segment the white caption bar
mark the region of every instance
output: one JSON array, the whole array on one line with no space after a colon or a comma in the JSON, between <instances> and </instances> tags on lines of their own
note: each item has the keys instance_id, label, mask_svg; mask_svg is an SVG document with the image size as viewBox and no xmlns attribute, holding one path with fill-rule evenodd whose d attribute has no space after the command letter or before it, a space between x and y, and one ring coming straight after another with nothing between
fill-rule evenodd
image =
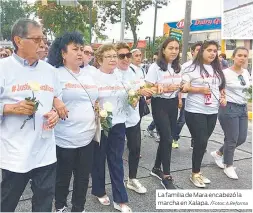
<instances>
[{"instance_id":1,"label":"white caption bar","mask_svg":"<svg viewBox=\"0 0 253 213\"><path fill-rule=\"evenodd\" d=\"M156 190L156 209L246 209L253 209L253 202L249 202L252 198L253 192L252 190L172 190Z\"/></svg>"}]
</instances>

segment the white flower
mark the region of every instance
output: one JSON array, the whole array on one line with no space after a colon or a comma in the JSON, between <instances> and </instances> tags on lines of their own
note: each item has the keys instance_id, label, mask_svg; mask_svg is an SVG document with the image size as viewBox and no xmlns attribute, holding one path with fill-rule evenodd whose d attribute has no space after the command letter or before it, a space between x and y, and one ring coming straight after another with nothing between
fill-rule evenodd
<instances>
[{"instance_id":1,"label":"white flower","mask_svg":"<svg viewBox=\"0 0 253 213\"><path fill-rule=\"evenodd\" d=\"M128 95L131 96L135 96L136 94L136 92L132 89L131 88L128 92Z\"/></svg>"},{"instance_id":2,"label":"white flower","mask_svg":"<svg viewBox=\"0 0 253 213\"><path fill-rule=\"evenodd\" d=\"M107 111L108 112L112 112L113 108L113 105L109 102L105 102L103 105L103 109Z\"/></svg>"},{"instance_id":3,"label":"white flower","mask_svg":"<svg viewBox=\"0 0 253 213\"><path fill-rule=\"evenodd\" d=\"M40 84L37 82L30 82L28 83L30 87L33 92L41 90L40 89Z\"/></svg>"},{"instance_id":4,"label":"white flower","mask_svg":"<svg viewBox=\"0 0 253 213\"><path fill-rule=\"evenodd\" d=\"M108 116L107 111L106 110L102 110L99 112L100 116L100 117L105 118Z\"/></svg>"},{"instance_id":5,"label":"white flower","mask_svg":"<svg viewBox=\"0 0 253 213\"><path fill-rule=\"evenodd\" d=\"M146 81L142 80L140 82L140 87L144 87L146 83L144 82Z\"/></svg>"}]
</instances>

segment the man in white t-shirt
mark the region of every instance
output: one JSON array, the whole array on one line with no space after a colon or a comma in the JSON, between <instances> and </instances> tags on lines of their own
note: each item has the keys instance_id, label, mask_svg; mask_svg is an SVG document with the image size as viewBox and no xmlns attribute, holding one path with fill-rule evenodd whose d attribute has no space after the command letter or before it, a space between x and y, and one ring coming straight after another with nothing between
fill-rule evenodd
<instances>
[{"instance_id":1,"label":"man in white t-shirt","mask_svg":"<svg viewBox=\"0 0 253 213\"><path fill-rule=\"evenodd\" d=\"M21 196L29 180L32 179L32 189L33 193L32 202L32 211L37 212L51 212L52 208L52 201L54 197L55 191L56 161L56 148L53 128L57 123L59 118L57 113L52 109L55 98L61 96L61 91L59 82L53 67L47 63L39 59L37 52L40 45L44 45L43 41L44 37L41 26L35 21L28 19L21 19L14 23L12 30L12 41L15 48L15 53L11 56L0 61L0 115L1 167L2 171L1 190L1 212L14 212ZM39 102L30 101L26 98L36 98Z\"/></svg>"},{"instance_id":2,"label":"man in white t-shirt","mask_svg":"<svg viewBox=\"0 0 253 213\"><path fill-rule=\"evenodd\" d=\"M183 127L185 123L185 118L184 114L185 108L185 100L187 96L187 93L182 93L181 97L182 99L182 106L180 110L179 119L178 117L177 124L175 130L172 134L173 139L172 148L179 148L179 144L178 141L180 138L180 134ZM193 61L196 57L202 45L202 42L195 42L191 47L192 60L190 60L184 63L181 68L181 72L184 72L185 69L191 65ZM192 139L191 144L191 149L193 146L194 141Z\"/></svg>"}]
</instances>

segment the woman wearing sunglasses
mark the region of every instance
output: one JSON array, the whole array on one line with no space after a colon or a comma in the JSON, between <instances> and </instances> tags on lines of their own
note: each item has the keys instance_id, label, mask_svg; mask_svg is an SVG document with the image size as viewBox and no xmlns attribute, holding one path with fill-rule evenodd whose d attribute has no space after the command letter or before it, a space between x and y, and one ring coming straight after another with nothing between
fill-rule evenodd
<instances>
[{"instance_id":1,"label":"woman wearing sunglasses","mask_svg":"<svg viewBox=\"0 0 253 213\"><path fill-rule=\"evenodd\" d=\"M220 168L224 169L224 173L231 179L238 179L238 177L233 166L233 161L235 149L246 141L248 126L247 101L247 93L245 92L250 86L250 76L248 70L244 69L243 67L248 58L248 49L244 47L237 47L233 52L232 58L234 62L232 66L224 70L223 70L226 80L226 93L227 103L226 107L220 107L219 112L219 121L224 132L225 137L224 140L224 145L218 150L211 153L216 163Z\"/></svg>"},{"instance_id":2,"label":"woman wearing sunglasses","mask_svg":"<svg viewBox=\"0 0 253 213\"><path fill-rule=\"evenodd\" d=\"M207 146L208 140L214 129L216 124L218 111L220 103L225 105L226 101L224 96L221 97L220 91L225 88L225 80L224 75L221 69L217 53L218 53L218 44L214 41L205 41L201 47L196 57L193 61L191 65L185 68L182 77L183 81L182 90L184 92L189 92L185 104L185 120L194 142L192 157L192 172L190 179L195 186L202 188L206 187L211 181L200 173L202 160Z\"/></svg>"},{"instance_id":3,"label":"woman wearing sunglasses","mask_svg":"<svg viewBox=\"0 0 253 213\"><path fill-rule=\"evenodd\" d=\"M127 111L126 128L127 146L129 150L128 160L129 170L129 177L127 182L126 187L137 192L138 193L143 194L147 192L147 189L136 179L139 162L140 151L141 147L141 137L140 120L139 107L139 103L136 104L138 105L134 108L130 105L127 106ZM130 47L125 43L117 43L116 48L118 56L117 74L122 78L122 83L126 89L126 90L131 89L138 91L143 95L150 96L153 94L152 90L147 88L140 89L141 82L141 78L143 82L143 77L142 73L136 72L129 67L132 54L130 51Z\"/></svg>"}]
</instances>

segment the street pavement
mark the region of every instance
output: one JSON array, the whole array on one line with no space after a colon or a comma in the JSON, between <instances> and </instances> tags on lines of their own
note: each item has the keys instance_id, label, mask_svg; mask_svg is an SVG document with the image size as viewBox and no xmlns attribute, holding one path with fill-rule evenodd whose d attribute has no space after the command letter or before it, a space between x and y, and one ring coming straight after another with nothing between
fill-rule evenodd
<instances>
[{"instance_id":1,"label":"street pavement","mask_svg":"<svg viewBox=\"0 0 253 213\"><path fill-rule=\"evenodd\" d=\"M234 162L239 179L237 180L231 180L224 174L223 170L217 167L209 153L217 149L222 145L224 136L218 121L214 132L209 140L206 154L205 154L202 165L202 172L211 180L211 184L208 184L206 189L217 189L221 190L226 189L252 189L252 122L249 120L249 127L247 141L235 151ZM156 189L163 189L158 179L150 175L150 172L154 164L155 157L158 144L154 138L150 138L146 131L148 125L152 120L151 114L143 118L141 126L142 130L142 145L141 154L142 158L140 160L137 178L146 187L148 191L145 195L140 195L128 189L129 205L134 212L154 212L158 211L171 212L185 212L186 210L156 210ZM191 173L191 161L192 149L190 149L190 134L186 125L185 125L181 133L180 145L179 149L173 149L172 152L171 173L179 190L198 189L190 182L189 178ZM107 169L106 180L106 191L111 200L111 206L102 206L98 201L91 193L91 179L85 206L85 212L118 212L113 208L112 201L112 193L109 174ZM28 184L24 192L16 209L16 211L25 212L31 211L31 199L32 193L30 188L30 184ZM125 146L124 159L125 180L127 180L128 174L128 151ZM68 199L69 205L69 212L71 209L72 180ZM235 210L212 210L218 212L245 212L247 211ZM188 210L190 212L202 212L205 210Z\"/></svg>"}]
</instances>

